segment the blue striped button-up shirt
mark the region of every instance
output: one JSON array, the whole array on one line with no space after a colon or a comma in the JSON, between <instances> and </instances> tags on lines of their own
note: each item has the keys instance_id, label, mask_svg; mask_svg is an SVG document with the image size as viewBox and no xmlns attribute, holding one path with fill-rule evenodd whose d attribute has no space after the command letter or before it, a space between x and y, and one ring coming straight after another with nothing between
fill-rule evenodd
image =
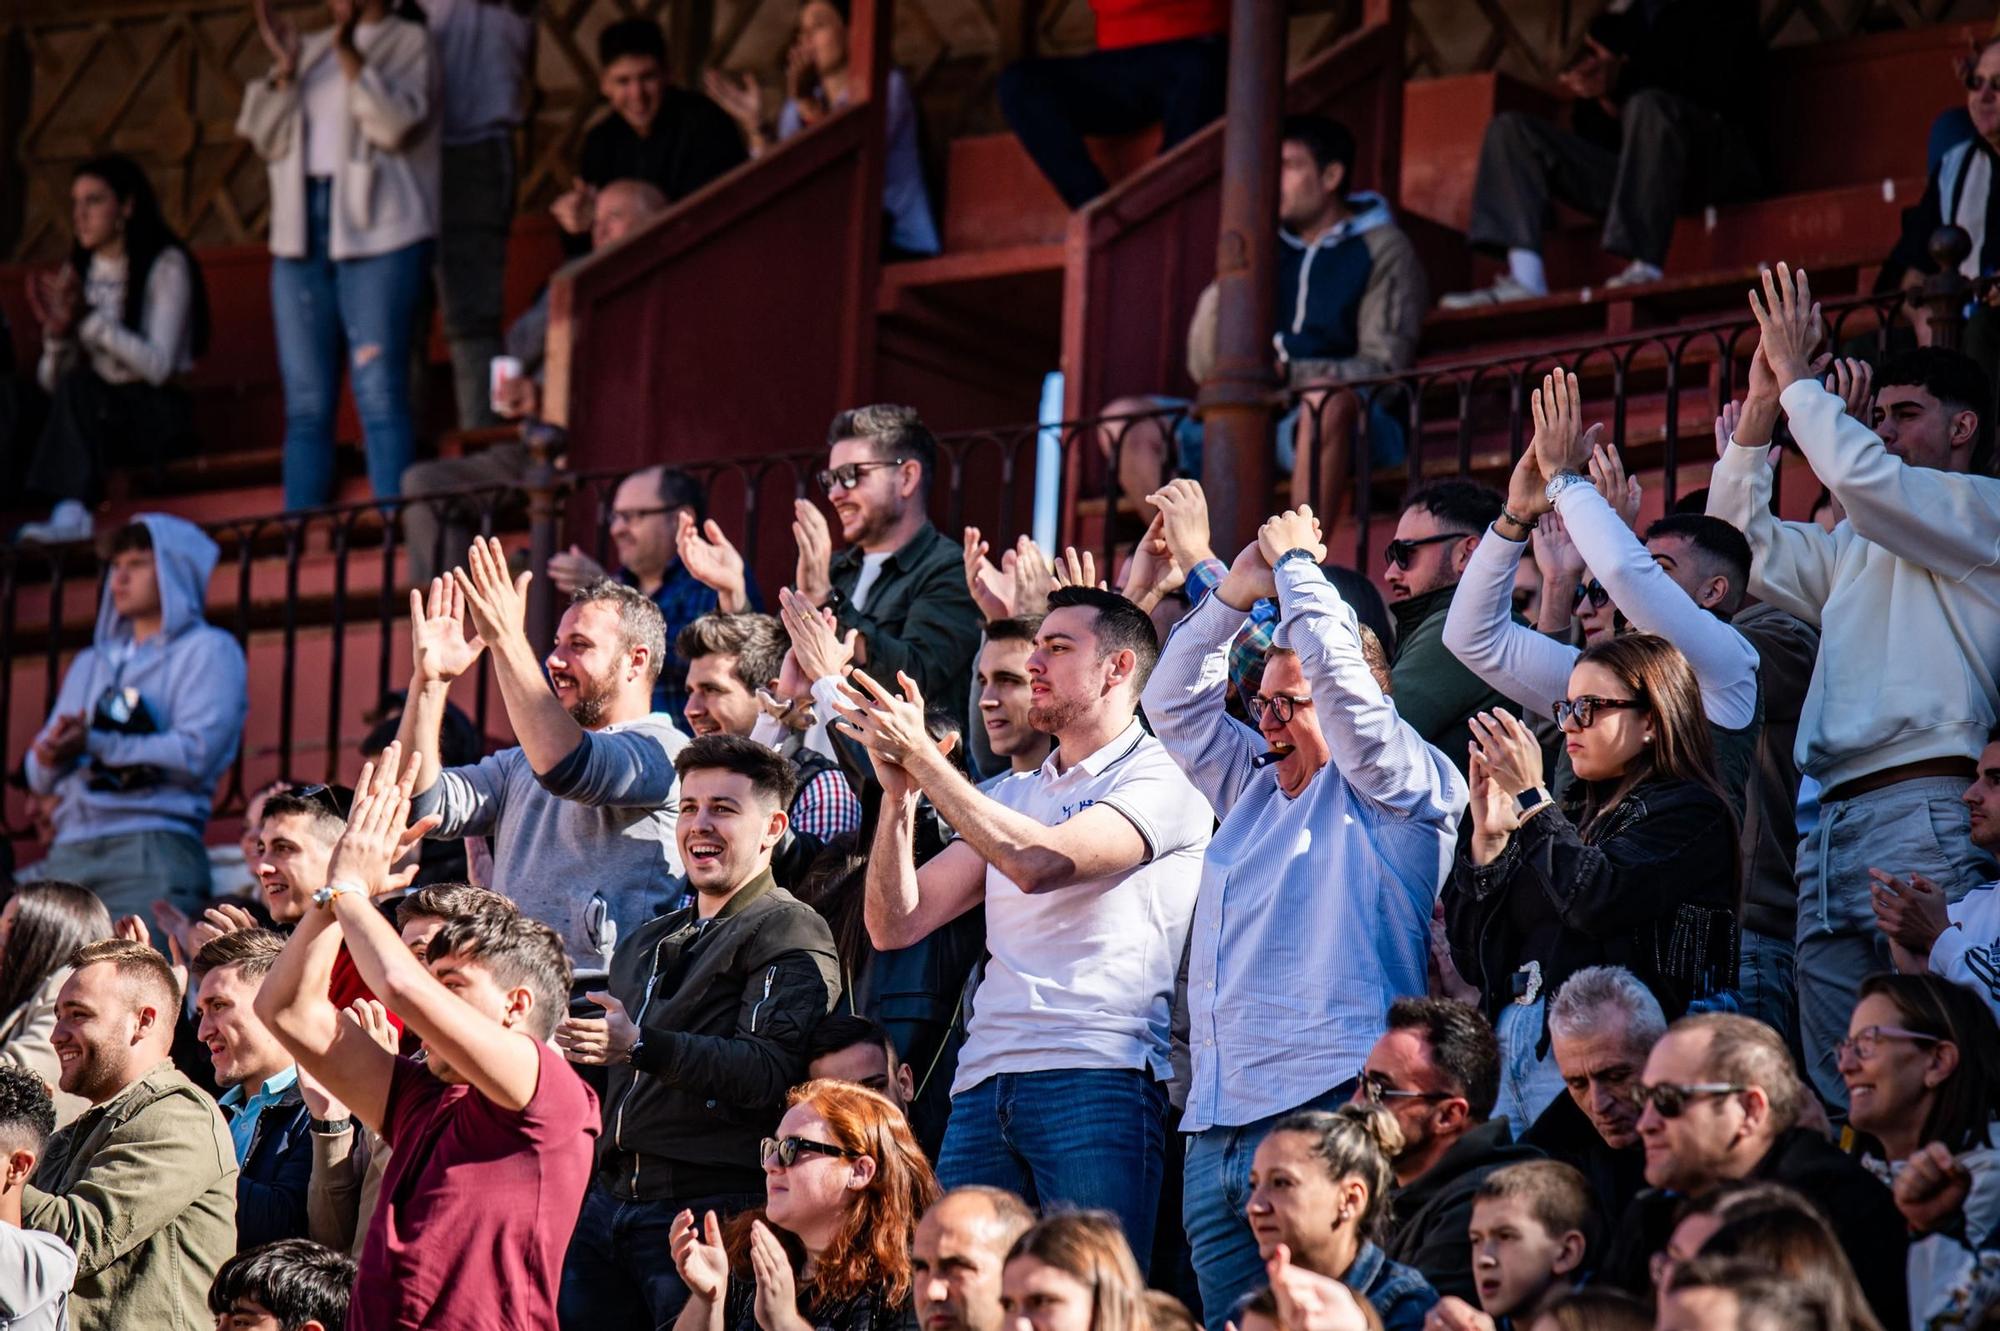
<instances>
[{"instance_id":1,"label":"blue striped button-up shirt","mask_svg":"<svg viewBox=\"0 0 2000 1331\"><path fill-rule=\"evenodd\" d=\"M1230 645L1246 616L1210 594L1173 630L1143 696L1155 732L1222 820L1206 854L1192 929L1187 980L1192 1074L1183 1131L1245 1125L1306 1103L1359 1072L1395 998L1425 993L1429 916L1450 863L1467 790L1455 766L1398 716L1362 656L1356 617L1315 564L1291 559L1276 570L1281 618L1278 641L1298 654L1332 758L1295 799L1281 793L1274 768L1251 766L1267 745L1255 731L1228 716L1223 708Z\"/></svg>"}]
</instances>

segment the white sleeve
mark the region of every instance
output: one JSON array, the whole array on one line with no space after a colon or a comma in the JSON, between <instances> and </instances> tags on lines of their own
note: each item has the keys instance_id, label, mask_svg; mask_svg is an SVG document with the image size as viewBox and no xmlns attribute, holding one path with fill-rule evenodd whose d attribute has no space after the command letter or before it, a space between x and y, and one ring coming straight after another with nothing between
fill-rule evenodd
<instances>
[{"instance_id":1,"label":"white sleeve","mask_svg":"<svg viewBox=\"0 0 2000 1331\"><path fill-rule=\"evenodd\" d=\"M1170 632L1141 697L1147 721L1166 750L1207 801L1217 819L1224 817L1259 774L1253 762L1268 747L1260 736L1226 713L1225 704L1231 643L1247 617L1210 591Z\"/></svg>"},{"instance_id":2,"label":"white sleeve","mask_svg":"<svg viewBox=\"0 0 2000 1331\"><path fill-rule=\"evenodd\" d=\"M1484 682L1535 715L1550 717L1553 701L1567 696L1569 675L1580 652L1512 619L1511 610L1514 575L1526 543L1509 541L1490 528L1474 550L1452 598L1441 640L1460 661Z\"/></svg>"},{"instance_id":3,"label":"white sleeve","mask_svg":"<svg viewBox=\"0 0 2000 1331\"><path fill-rule=\"evenodd\" d=\"M147 383L156 386L166 383L178 370L192 312L192 275L186 260L178 249L168 248L157 256L148 274L141 330L128 329L120 318L95 310L79 326L79 337L86 346L127 366Z\"/></svg>"},{"instance_id":4,"label":"white sleeve","mask_svg":"<svg viewBox=\"0 0 2000 1331\"><path fill-rule=\"evenodd\" d=\"M1769 510L1773 476L1762 446L1746 447L1732 443L1712 471L1707 513L1728 522L1744 534L1752 550L1750 589L1758 597L1820 628L1821 611L1830 594L1839 548L1837 538L1812 523L1784 522Z\"/></svg>"}]
</instances>

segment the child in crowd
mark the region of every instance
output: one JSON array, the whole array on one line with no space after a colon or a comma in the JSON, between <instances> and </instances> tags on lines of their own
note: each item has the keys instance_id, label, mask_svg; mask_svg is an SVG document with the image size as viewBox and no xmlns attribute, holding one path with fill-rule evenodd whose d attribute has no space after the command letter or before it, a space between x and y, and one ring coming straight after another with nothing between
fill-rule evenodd
<instances>
[{"instance_id":1,"label":"child in crowd","mask_svg":"<svg viewBox=\"0 0 2000 1331\"><path fill-rule=\"evenodd\" d=\"M1449 1295L1428 1315L1425 1331L1507 1331L1511 1328L1528 1328L1578 1286L1596 1243L1598 1223L1594 1195L1584 1175L1571 1165L1551 1160L1534 1160L1498 1169L1483 1181L1474 1197L1469 1233L1474 1279L1482 1312Z\"/></svg>"}]
</instances>

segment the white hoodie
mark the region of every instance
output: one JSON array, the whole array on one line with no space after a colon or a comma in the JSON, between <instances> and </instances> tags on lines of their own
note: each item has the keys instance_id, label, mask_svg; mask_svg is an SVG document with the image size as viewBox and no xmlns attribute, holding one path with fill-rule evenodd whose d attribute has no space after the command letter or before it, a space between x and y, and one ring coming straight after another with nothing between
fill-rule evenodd
<instances>
[{"instance_id":1,"label":"white hoodie","mask_svg":"<svg viewBox=\"0 0 2000 1331\"><path fill-rule=\"evenodd\" d=\"M1731 446L1712 474L1708 511L1743 530L1754 552L1750 586L1755 595L1820 627L1823 640L1799 724L1797 758L1802 768L1825 788L1920 759L1978 756L2000 704L1994 669L2000 664L2000 479L1912 466L1891 454L1871 429L1845 414L1842 400L1810 378L1786 388L1780 398L1794 435L1814 471L1842 503L1849 516L1830 534L1811 523L1781 522L1768 509L1773 477L1762 447Z\"/></svg>"}]
</instances>

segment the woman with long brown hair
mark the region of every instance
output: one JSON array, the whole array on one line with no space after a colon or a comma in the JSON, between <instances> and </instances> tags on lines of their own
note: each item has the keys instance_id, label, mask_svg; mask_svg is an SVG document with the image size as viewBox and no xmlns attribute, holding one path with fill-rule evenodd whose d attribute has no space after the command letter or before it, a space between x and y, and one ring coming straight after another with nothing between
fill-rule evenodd
<instances>
[{"instance_id":1,"label":"woman with long brown hair","mask_svg":"<svg viewBox=\"0 0 2000 1331\"><path fill-rule=\"evenodd\" d=\"M1151 1331L1145 1284L1117 1217L1106 1211L1088 1210L1055 1214L1039 1222L1016 1241L1003 1268L1002 1303L1009 1331Z\"/></svg>"},{"instance_id":2,"label":"woman with long brown hair","mask_svg":"<svg viewBox=\"0 0 2000 1331\"><path fill-rule=\"evenodd\" d=\"M900 1110L880 1094L849 1083L817 1079L793 1089L775 1137L763 1140L762 1156L767 1186L767 1206L733 1219L726 1235L712 1212L698 1219L685 1210L675 1219L670 1236L673 1258L691 1296L675 1325L678 1331L885 1331L905 1324L914 1281L910 1253L918 1218L938 1194L935 1179Z\"/></svg>"},{"instance_id":3,"label":"woman with long brown hair","mask_svg":"<svg viewBox=\"0 0 2000 1331\"><path fill-rule=\"evenodd\" d=\"M112 936L112 920L99 898L87 888L67 881L28 882L17 888L0 911L0 1062L15 1064L39 1075L54 1092L58 1125L65 1125L88 1107L86 1100L57 1091L61 1065L52 1043L57 993L70 973L70 959L80 946Z\"/></svg>"},{"instance_id":4,"label":"woman with long brown hair","mask_svg":"<svg viewBox=\"0 0 2000 1331\"><path fill-rule=\"evenodd\" d=\"M1734 985L1737 948L1737 821L1716 777L1713 740L1695 673L1682 653L1662 637L1635 633L1593 646L1577 658L1566 697L1553 705L1576 779L1559 804L1544 787L1540 741L1518 718L1500 709L1473 717L1469 771L1471 806L1444 901L1452 959L1461 976L1477 987L1503 1047L1501 1105L1521 1128L1562 1090L1542 1019L1546 1000L1573 972L1602 963L1627 967L1653 990L1670 1020L1685 1012L1690 1001Z\"/></svg>"}]
</instances>

